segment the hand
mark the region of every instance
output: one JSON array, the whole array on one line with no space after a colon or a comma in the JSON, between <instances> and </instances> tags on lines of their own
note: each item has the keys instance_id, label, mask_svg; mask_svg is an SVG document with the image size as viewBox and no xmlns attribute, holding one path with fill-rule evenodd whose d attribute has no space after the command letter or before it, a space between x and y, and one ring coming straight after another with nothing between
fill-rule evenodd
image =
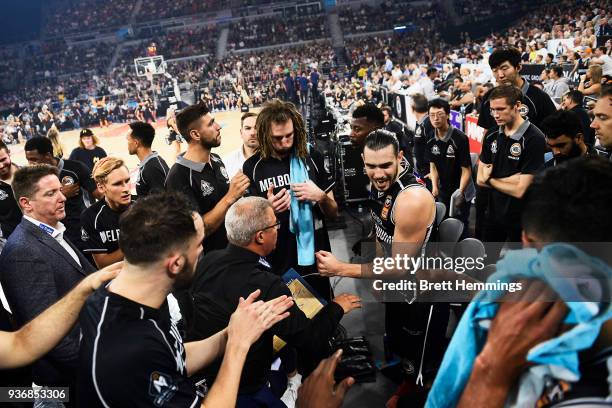
<instances>
[{"instance_id":1,"label":"hand","mask_svg":"<svg viewBox=\"0 0 612 408\"><path fill-rule=\"evenodd\" d=\"M337 408L341 407L347 391L355 382L352 377L347 377L338 384L335 383L334 374L336 368L339 360L342 354L341 348L330 357L321 361L317 367L306 379L298 390L298 398L296 402L296 407L301 408Z\"/></svg>"},{"instance_id":2,"label":"hand","mask_svg":"<svg viewBox=\"0 0 612 408\"><path fill-rule=\"evenodd\" d=\"M306 201L319 202L323 200L326 196L325 192L318 187L312 180L308 180L303 183L295 183L291 184L291 188L296 198L300 201Z\"/></svg>"},{"instance_id":3,"label":"hand","mask_svg":"<svg viewBox=\"0 0 612 408\"><path fill-rule=\"evenodd\" d=\"M334 302L341 306L344 311L344 314L346 314L353 310L357 308L361 308L361 300L359 296L347 294L341 294L333 299L333 303Z\"/></svg>"},{"instance_id":4,"label":"hand","mask_svg":"<svg viewBox=\"0 0 612 408\"><path fill-rule=\"evenodd\" d=\"M250 180L242 171L238 171L231 179L229 189L227 194L232 204L243 196L250 185Z\"/></svg>"},{"instance_id":5,"label":"hand","mask_svg":"<svg viewBox=\"0 0 612 408\"><path fill-rule=\"evenodd\" d=\"M72 183L74 184L66 185L62 185L61 189L60 189L63 195L67 198L71 198L78 195L80 191L80 187L79 183Z\"/></svg>"},{"instance_id":6,"label":"hand","mask_svg":"<svg viewBox=\"0 0 612 408\"><path fill-rule=\"evenodd\" d=\"M315 253L317 270L321 276L331 277L339 275L340 269L343 263L343 262L337 260L337 258L330 252L321 250Z\"/></svg>"},{"instance_id":7,"label":"hand","mask_svg":"<svg viewBox=\"0 0 612 408\"><path fill-rule=\"evenodd\" d=\"M493 321L487 337L487 341L483 350L477 358L478 363L486 367L489 379L492 384L511 386L528 365L526 358L528 351L538 344L550 339L558 333L561 323L567 312L567 307L546 284L540 281L522 281L523 290L505 296ZM548 299L557 299L554 303Z\"/></svg>"},{"instance_id":8,"label":"hand","mask_svg":"<svg viewBox=\"0 0 612 408\"><path fill-rule=\"evenodd\" d=\"M88 292L92 292L96 290L104 283L114 278L118 275L121 270L123 266L123 261L119 261L108 266L100 270L89 275L82 280L81 283Z\"/></svg>"},{"instance_id":9,"label":"hand","mask_svg":"<svg viewBox=\"0 0 612 408\"><path fill-rule=\"evenodd\" d=\"M267 193L267 198L272 206L275 213L281 213L288 210L290 206L291 197L287 189L283 188L276 194L273 193L274 187L270 186Z\"/></svg>"},{"instance_id":10,"label":"hand","mask_svg":"<svg viewBox=\"0 0 612 408\"><path fill-rule=\"evenodd\" d=\"M261 291L258 289L249 295L246 300L241 297L236 311L231 315L228 327L228 342L232 341L244 347L248 348L267 330L275 324L289 316L288 310L293 304L293 298L284 295L266 302L254 300L260 295Z\"/></svg>"},{"instance_id":11,"label":"hand","mask_svg":"<svg viewBox=\"0 0 612 408\"><path fill-rule=\"evenodd\" d=\"M483 169L484 182L486 183L489 182L490 179L492 174L493 169L493 165L491 164L484 164Z\"/></svg>"}]
</instances>

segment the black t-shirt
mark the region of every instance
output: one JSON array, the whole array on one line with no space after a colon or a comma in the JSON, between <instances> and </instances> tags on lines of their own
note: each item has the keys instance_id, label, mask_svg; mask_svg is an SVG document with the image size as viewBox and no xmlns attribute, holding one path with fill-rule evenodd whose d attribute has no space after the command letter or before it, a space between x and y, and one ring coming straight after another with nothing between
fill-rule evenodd
<instances>
[{"instance_id":1,"label":"black t-shirt","mask_svg":"<svg viewBox=\"0 0 612 408\"><path fill-rule=\"evenodd\" d=\"M60 173L59 178L62 185L71 185L77 183L82 187L76 196L67 199L65 205L66 217L62 222L66 228L66 235L72 243L81 249L81 232L80 217L86 206L83 190L93 194L96 188L88 170L84 164L78 161L59 159L58 166Z\"/></svg>"},{"instance_id":2,"label":"black t-shirt","mask_svg":"<svg viewBox=\"0 0 612 408\"><path fill-rule=\"evenodd\" d=\"M218 155L211 153L209 163L204 164L195 162L185 159L183 155L178 156L176 162L170 170L166 182L166 189L173 191L178 191L186 194L200 214L204 215L213 209L228 191L230 181L224 165L221 159ZM218 229L211 234L206 236L203 242L204 252L207 253L213 250L225 248L227 244L227 238L224 223L221 223Z\"/></svg>"},{"instance_id":3,"label":"black t-shirt","mask_svg":"<svg viewBox=\"0 0 612 408\"><path fill-rule=\"evenodd\" d=\"M290 177L290 157L281 160L273 158L263 160L259 152L247 160L243 166L243 171L251 181L249 194L266 198L269 186L274 186L273 193L277 194L283 188L289 190L291 182ZM284 274L289 268L294 268L298 265L297 250L297 243L295 234L290 232L289 223L290 210L276 215L281 224L278 234L276 250L268 256L274 272L280 275ZM323 157L318 151L312 149L306 159L306 164L310 179L322 190L327 193L332 190L335 183L333 176L325 169ZM315 234L315 250L330 250L329 238L325 226L324 215L318 205L313 205L313 214Z\"/></svg>"},{"instance_id":4,"label":"black t-shirt","mask_svg":"<svg viewBox=\"0 0 612 408\"><path fill-rule=\"evenodd\" d=\"M167 301L158 310L109 292L104 286L90 296L82 310L79 319L82 335L80 351L77 396L78 405L84 407L150 407L154 406L175 407L199 407L202 400L192 383L187 379L186 356L183 341L175 323L171 321Z\"/></svg>"},{"instance_id":5,"label":"black t-shirt","mask_svg":"<svg viewBox=\"0 0 612 408\"><path fill-rule=\"evenodd\" d=\"M484 164L493 164L491 178L505 178L518 173L527 174L534 174L544 165L545 137L539 129L526 120L512 136L506 136L501 128L490 129L484 137L480 157L480 161ZM495 223L515 227L520 225L520 200L490 187L489 211L488 218Z\"/></svg>"},{"instance_id":6,"label":"black t-shirt","mask_svg":"<svg viewBox=\"0 0 612 408\"><path fill-rule=\"evenodd\" d=\"M11 185L0 180L0 226L2 230L2 234L4 238L8 238L9 236L21 221L22 217L22 213L20 208L15 199Z\"/></svg>"},{"instance_id":7,"label":"black t-shirt","mask_svg":"<svg viewBox=\"0 0 612 408\"><path fill-rule=\"evenodd\" d=\"M414 141L414 135L411 131L407 129L405 125L396 119L392 119L385 127L385 131L386 130L393 132L396 136L398 140L400 149L404 152L404 156L409 163L413 164L412 154L413 156L412 148Z\"/></svg>"},{"instance_id":8,"label":"black t-shirt","mask_svg":"<svg viewBox=\"0 0 612 408\"><path fill-rule=\"evenodd\" d=\"M189 341L204 339L223 329L228 325L230 317L236 308L240 297L244 298L257 289L261 290L260 300L267 301L282 295L290 296L291 293L280 277L272 273L268 261L247 249L229 244L226 249L213 252L199 262L191 291L194 301L194 316L188 336ZM294 347L299 349L301 360L315 360L314 365L321 359L325 357L328 341L334 333L343 313L342 309L336 302L330 302L312 319L308 319L296 304L289 310L290 316L267 331L251 346L245 362L240 383L239 393L254 393L267 383L273 356L273 335L277 335ZM211 384L219 369L221 361L217 361L202 371L207 379L207 384Z\"/></svg>"},{"instance_id":9,"label":"black t-shirt","mask_svg":"<svg viewBox=\"0 0 612 408\"><path fill-rule=\"evenodd\" d=\"M82 250L86 253L111 253L119 249L119 220L121 213L113 210L109 207L105 200L100 200L88 208L82 213L81 218L82 231L81 232Z\"/></svg>"},{"instance_id":10,"label":"black t-shirt","mask_svg":"<svg viewBox=\"0 0 612 408\"><path fill-rule=\"evenodd\" d=\"M521 90L523 95L523 99L521 109L521 115L535 125L539 126L543 119L555 112L556 108L549 95L539 88L532 86L525 80ZM488 130L498 127L490 112L490 103L489 98L491 90L484 96L480 114L478 118L478 126Z\"/></svg>"},{"instance_id":11,"label":"black t-shirt","mask_svg":"<svg viewBox=\"0 0 612 408\"><path fill-rule=\"evenodd\" d=\"M442 196L450 196L455 190L459 188L461 176L462 167L471 167L471 161L469 151L469 142L467 136L459 130L453 127L449 127L449 130L443 139L438 138L437 136L430 139L427 144L426 159L435 164L438 174L440 182L440 192Z\"/></svg>"},{"instance_id":12,"label":"black t-shirt","mask_svg":"<svg viewBox=\"0 0 612 408\"><path fill-rule=\"evenodd\" d=\"M69 159L78 161L84 164L88 169L91 176L93 168L98 161L103 158L108 156L104 149L96 145L93 149L90 150L79 147L75 148L71 153Z\"/></svg>"},{"instance_id":13,"label":"black t-shirt","mask_svg":"<svg viewBox=\"0 0 612 408\"><path fill-rule=\"evenodd\" d=\"M591 120L587 112L582 106L576 106L570 110L576 114L580 120L582 128L583 138L585 143L590 146L594 146L595 142L595 133L594 129L590 127Z\"/></svg>"},{"instance_id":14,"label":"black t-shirt","mask_svg":"<svg viewBox=\"0 0 612 408\"><path fill-rule=\"evenodd\" d=\"M417 122L415 127L414 146L414 156L416 163L416 171L420 177L422 177L428 174L430 170L429 161L426 157L427 143L429 140L435 136L435 131L428 116L425 116L421 122Z\"/></svg>"},{"instance_id":15,"label":"black t-shirt","mask_svg":"<svg viewBox=\"0 0 612 408\"><path fill-rule=\"evenodd\" d=\"M161 192L165 190L165 182L169 172L169 167L161 156L157 152L153 152L139 164L138 171L138 178L136 182L136 191L139 198L152 194Z\"/></svg>"}]
</instances>

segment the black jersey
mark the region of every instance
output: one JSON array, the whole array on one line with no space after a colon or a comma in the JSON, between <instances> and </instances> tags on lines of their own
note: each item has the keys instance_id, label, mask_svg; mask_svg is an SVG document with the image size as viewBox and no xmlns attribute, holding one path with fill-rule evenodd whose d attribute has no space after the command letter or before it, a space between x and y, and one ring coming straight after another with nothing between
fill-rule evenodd
<instances>
[{"instance_id":1,"label":"black jersey","mask_svg":"<svg viewBox=\"0 0 612 408\"><path fill-rule=\"evenodd\" d=\"M0 225L2 232L2 236L7 239L9 236L21 221L22 217L22 212L14 196L11 185L0 180Z\"/></svg>"},{"instance_id":2,"label":"black jersey","mask_svg":"<svg viewBox=\"0 0 612 408\"><path fill-rule=\"evenodd\" d=\"M211 153L209 163L200 163L185 159L183 155L178 156L176 162L170 170L166 182L166 189L181 192L187 195L199 213L203 215L212 210L228 191L230 181L224 165L221 159L218 155ZM218 229L204 239L204 249L206 253L212 250L225 248L227 244L227 238L224 223L221 223Z\"/></svg>"},{"instance_id":3,"label":"black jersey","mask_svg":"<svg viewBox=\"0 0 612 408\"><path fill-rule=\"evenodd\" d=\"M429 161L426 156L427 144L428 141L435 136L435 131L428 116L425 116L421 122L417 122L415 127L414 144L414 150L415 168L418 175L422 177L428 174L430 170Z\"/></svg>"},{"instance_id":4,"label":"black jersey","mask_svg":"<svg viewBox=\"0 0 612 408\"><path fill-rule=\"evenodd\" d=\"M152 194L161 192L165 190L165 181L169 172L169 168L163 158L157 152L153 152L141 162L138 167L138 177L136 183L136 191L139 198Z\"/></svg>"},{"instance_id":5,"label":"black jersey","mask_svg":"<svg viewBox=\"0 0 612 408\"><path fill-rule=\"evenodd\" d=\"M521 116L537 126L539 126L543 119L555 112L556 108L549 95L542 90L534 86L531 86L527 80L525 80L521 89L522 95ZM478 126L488 130L497 127L496 123L490 112L490 103L489 98L491 90L485 94L480 114L478 118Z\"/></svg>"},{"instance_id":6,"label":"black jersey","mask_svg":"<svg viewBox=\"0 0 612 408\"><path fill-rule=\"evenodd\" d=\"M119 219L121 212L114 211L108 205L104 199L97 202L88 208L82 213L81 218L82 231L81 232L82 250L86 253L111 253L119 249Z\"/></svg>"},{"instance_id":7,"label":"black jersey","mask_svg":"<svg viewBox=\"0 0 612 408\"><path fill-rule=\"evenodd\" d=\"M290 157L281 160L273 158L262 159L260 153L256 153L243 164L243 173L249 177L251 183L248 194L267 198L267 191L271 185L275 195L283 188L289 190L291 182L290 175ZM289 227L289 210L276 215L281 224L278 234L276 250L268 257L273 267L273 271L278 274L284 274L288 269L297 266L297 246L295 234L291 233ZM306 160L306 165L310 179L322 190L327 193L332 190L335 183L333 176L326 170L322 155L312 148ZM313 214L315 234L315 250L329 250L330 246L329 239L325 225L324 214L316 204L313 208Z\"/></svg>"},{"instance_id":8,"label":"black jersey","mask_svg":"<svg viewBox=\"0 0 612 408\"><path fill-rule=\"evenodd\" d=\"M97 146L90 150L78 147L73 150L70 155L69 159L78 161L84 164L88 169L91 174L96 163L101 159L108 156L103 148Z\"/></svg>"},{"instance_id":9,"label":"black jersey","mask_svg":"<svg viewBox=\"0 0 612 408\"><path fill-rule=\"evenodd\" d=\"M383 249L385 256L392 257L392 247L395 228L395 204L398 196L404 191L409 188L424 188L426 187L419 183L409 169L404 168L396 181L392 184L388 190L383 192L373 189L370 194L370 201L371 215L374 223L376 238ZM434 223L432 223L428 228L423 245L424 249L431 235Z\"/></svg>"},{"instance_id":10,"label":"black jersey","mask_svg":"<svg viewBox=\"0 0 612 408\"><path fill-rule=\"evenodd\" d=\"M480 159L483 164L493 164L491 178L505 178L518 173L527 174L534 174L544 165L545 138L542 132L534 125L526 120L513 135L508 136L504 134L503 128L492 129L484 136ZM520 225L520 200L490 187L488 220L505 225L516 226Z\"/></svg>"},{"instance_id":11,"label":"black jersey","mask_svg":"<svg viewBox=\"0 0 612 408\"><path fill-rule=\"evenodd\" d=\"M469 151L469 142L467 136L457 128L449 127L448 131L442 139L435 137L431 138L427 143L426 157L428 161L435 164L438 173L440 185L440 192L442 196L450 196L455 190L459 188L462 170L462 167L471 167L471 161Z\"/></svg>"},{"instance_id":12,"label":"black jersey","mask_svg":"<svg viewBox=\"0 0 612 408\"><path fill-rule=\"evenodd\" d=\"M79 362L79 370L77 390L77 400L80 407L199 407L202 400L193 385L187 378L184 343L178 329L170 316L167 301L159 309L155 309L110 292L104 286L89 297L81 312L79 321L82 333Z\"/></svg>"},{"instance_id":13,"label":"black jersey","mask_svg":"<svg viewBox=\"0 0 612 408\"><path fill-rule=\"evenodd\" d=\"M81 242L81 230L80 219L81 213L86 209L86 199L83 190L91 194L96 190L96 186L86 166L79 161L59 159L58 165L60 182L64 185L71 185L77 183L80 185L81 189L77 195L66 200L65 207L66 217L62 222L66 228L66 235L70 241L80 248Z\"/></svg>"}]
</instances>

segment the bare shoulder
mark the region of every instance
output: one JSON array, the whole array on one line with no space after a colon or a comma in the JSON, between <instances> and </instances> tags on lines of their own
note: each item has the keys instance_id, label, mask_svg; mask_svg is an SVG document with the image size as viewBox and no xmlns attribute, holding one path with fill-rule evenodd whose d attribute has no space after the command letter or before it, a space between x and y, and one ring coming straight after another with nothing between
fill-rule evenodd
<instances>
[{"instance_id":1,"label":"bare shoulder","mask_svg":"<svg viewBox=\"0 0 612 408\"><path fill-rule=\"evenodd\" d=\"M407 189L400 193L396 200L394 214L395 221L396 225L405 222L413 223L417 220L421 220L425 223L428 224L433 215L435 205L435 201L431 193L425 188L417 187L413 187Z\"/></svg>"}]
</instances>

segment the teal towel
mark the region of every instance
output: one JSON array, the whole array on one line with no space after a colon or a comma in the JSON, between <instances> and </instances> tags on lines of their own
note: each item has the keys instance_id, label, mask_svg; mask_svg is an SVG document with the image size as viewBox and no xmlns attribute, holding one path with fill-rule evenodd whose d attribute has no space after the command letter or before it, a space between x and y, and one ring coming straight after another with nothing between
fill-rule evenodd
<instances>
[{"instance_id":1,"label":"teal towel","mask_svg":"<svg viewBox=\"0 0 612 408\"><path fill-rule=\"evenodd\" d=\"M290 231L296 235L298 261L298 265L303 266L309 266L315 264L314 225L312 207L312 203L308 201L298 201L292 190L291 194L290 215ZM290 179L292 183L303 183L309 180L309 176L305 161L296 156L294 151L290 159Z\"/></svg>"}]
</instances>

